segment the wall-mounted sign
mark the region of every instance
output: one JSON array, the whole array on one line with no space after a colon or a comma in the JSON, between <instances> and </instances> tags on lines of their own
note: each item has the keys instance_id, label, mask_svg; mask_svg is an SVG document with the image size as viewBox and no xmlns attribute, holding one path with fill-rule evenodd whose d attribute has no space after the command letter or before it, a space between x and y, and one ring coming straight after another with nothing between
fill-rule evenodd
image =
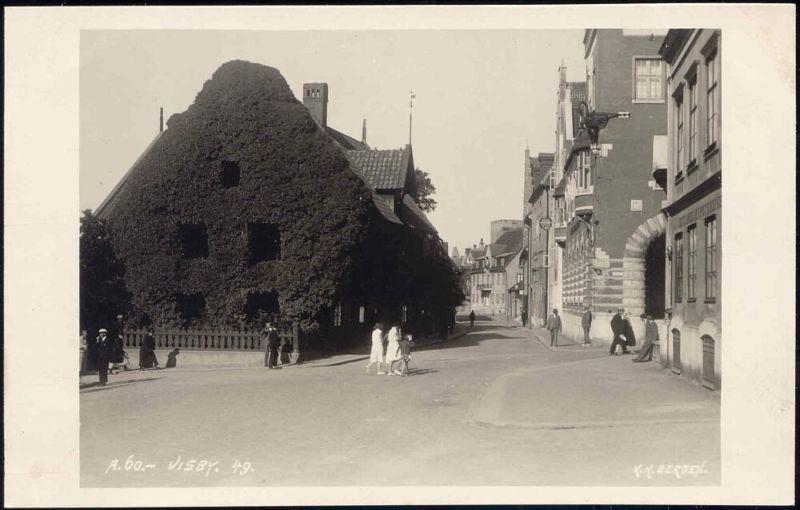
<instances>
[{"instance_id":1,"label":"wall-mounted sign","mask_svg":"<svg viewBox=\"0 0 800 510\"><path fill-rule=\"evenodd\" d=\"M547 217L544 217L539 220L539 225L542 229L547 230L551 228L553 224L553 223L551 219Z\"/></svg>"},{"instance_id":2,"label":"wall-mounted sign","mask_svg":"<svg viewBox=\"0 0 800 510\"><path fill-rule=\"evenodd\" d=\"M643 205L642 200L631 200L630 205L630 210L633 212L641 212L643 209Z\"/></svg>"}]
</instances>

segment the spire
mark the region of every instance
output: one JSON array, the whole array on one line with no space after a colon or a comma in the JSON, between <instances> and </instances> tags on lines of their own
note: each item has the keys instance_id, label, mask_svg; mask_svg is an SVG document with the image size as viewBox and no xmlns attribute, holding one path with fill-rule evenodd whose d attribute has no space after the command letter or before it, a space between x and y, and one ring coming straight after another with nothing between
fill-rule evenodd
<instances>
[{"instance_id":1,"label":"spire","mask_svg":"<svg viewBox=\"0 0 800 510\"><path fill-rule=\"evenodd\" d=\"M409 145L411 145L412 137L412 124L413 100L415 99L415 95L413 91L410 92L409 111Z\"/></svg>"},{"instance_id":2,"label":"spire","mask_svg":"<svg viewBox=\"0 0 800 510\"><path fill-rule=\"evenodd\" d=\"M161 107L160 110L159 132L159 133L163 132L163 107Z\"/></svg>"}]
</instances>

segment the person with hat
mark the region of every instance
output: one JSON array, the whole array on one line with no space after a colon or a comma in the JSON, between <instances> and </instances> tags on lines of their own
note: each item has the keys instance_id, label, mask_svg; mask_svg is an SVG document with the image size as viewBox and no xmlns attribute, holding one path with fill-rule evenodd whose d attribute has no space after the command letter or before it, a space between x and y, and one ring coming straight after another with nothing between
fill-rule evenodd
<instances>
[{"instance_id":1,"label":"person with hat","mask_svg":"<svg viewBox=\"0 0 800 510\"><path fill-rule=\"evenodd\" d=\"M620 308L612 318L611 323L611 327L613 335L613 339L610 348L609 355L616 355L616 348L618 345L622 348L622 352L626 354L631 352L627 348L627 342L624 337L626 330L626 323L623 317L625 310Z\"/></svg>"},{"instance_id":2,"label":"person with hat","mask_svg":"<svg viewBox=\"0 0 800 510\"><path fill-rule=\"evenodd\" d=\"M271 323L267 323L265 327L266 337L266 366L271 369L281 368L277 366L278 350L280 343L280 339L277 331Z\"/></svg>"},{"instance_id":3,"label":"person with hat","mask_svg":"<svg viewBox=\"0 0 800 510\"><path fill-rule=\"evenodd\" d=\"M593 315L590 308L587 304L584 304L584 312L581 318L581 324L584 335L583 342L583 347L589 347L591 344L590 334L591 324L593 319Z\"/></svg>"},{"instance_id":4,"label":"person with hat","mask_svg":"<svg viewBox=\"0 0 800 510\"><path fill-rule=\"evenodd\" d=\"M100 385L103 386L107 385L109 362L110 351L112 347L107 337L109 332L104 328L100 328L95 346L99 379Z\"/></svg>"},{"instance_id":5,"label":"person with hat","mask_svg":"<svg viewBox=\"0 0 800 510\"><path fill-rule=\"evenodd\" d=\"M652 361L652 355L655 345L659 340L658 327L651 315L642 314L641 317L645 322L645 338L644 343L636 358L633 359L634 362L647 362Z\"/></svg>"},{"instance_id":6,"label":"person with hat","mask_svg":"<svg viewBox=\"0 0 800 510\"><path fill-rule=\"evenodd\" d=\"M553 308L551 316L547 318L546 328L550 333L550 347L558 347L558 337L562 329L562 322L557 309Z\"/></svg>"}]
</instances>

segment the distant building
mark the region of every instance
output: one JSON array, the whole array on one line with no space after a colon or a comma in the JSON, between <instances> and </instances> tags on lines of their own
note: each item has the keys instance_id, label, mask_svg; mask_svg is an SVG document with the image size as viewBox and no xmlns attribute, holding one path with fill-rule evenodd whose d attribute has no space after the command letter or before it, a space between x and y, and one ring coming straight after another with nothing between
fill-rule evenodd
<instances>
[{"instance_id":1,"label":"distant building","mask_svg":"<svg viewBox=\"0 0 800 510\"><path fill-rule=\"evenodd\" d=\"M508 315L512 313L520 314L521 304L517 295L509 297L509 289L518 282L517 277L520 253L522 249L523 228L517 228L503 233L494 243L487 246L484 252L475 249L471 252L478 255L470 273L470 288L472 293L471 306L476 312L491 315Z\"/></svg>"},{"instance_id":2,"label":"distant building","mask_svg":"<svg viewBox=\"0 0 800 510\"><path fill-rule=\"evenodd\" d=\"M504 234L510 231L521 229L523 226L522 220L502 219L504 220L495 220L490 222L490 244L495 243Z\"/></svg>"},{"instance_id":3,"label":"distant building","mask_svg":"<svg viewBox=\"0 0 800 510\"><path fill-rule=\"evenodd\" d=\"M662 339L661 363L711 388L719 389L721 385L721 368L719 356L721 341L721 178L721 60L720 31L703 29L669 30L658 52L667 63L668 125L668 164L666 170L654 168L654 177L667 188L668 204L664 210L668 218L666 232L668 242L667 309L671 314L668 338Z\"/></svg>"}]
</instances>

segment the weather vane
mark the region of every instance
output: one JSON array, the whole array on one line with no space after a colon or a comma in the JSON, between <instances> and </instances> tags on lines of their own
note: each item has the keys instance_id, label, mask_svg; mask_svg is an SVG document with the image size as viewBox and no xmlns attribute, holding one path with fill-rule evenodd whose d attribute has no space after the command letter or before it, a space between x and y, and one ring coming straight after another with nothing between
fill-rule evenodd
<instances>
[{"instance_id":1,"label":"weather vane","mask_svg":"<svg viewBox=\"0 0 800 510\"><path fill-rule=\"evenodd\" d=\"M415 99L415 95L413 91L410 91L409 110L409 145L411 145L412 135L412 127L413 119L412 121L413 105L413 100Z\"/></svg>"}]
</instances>

